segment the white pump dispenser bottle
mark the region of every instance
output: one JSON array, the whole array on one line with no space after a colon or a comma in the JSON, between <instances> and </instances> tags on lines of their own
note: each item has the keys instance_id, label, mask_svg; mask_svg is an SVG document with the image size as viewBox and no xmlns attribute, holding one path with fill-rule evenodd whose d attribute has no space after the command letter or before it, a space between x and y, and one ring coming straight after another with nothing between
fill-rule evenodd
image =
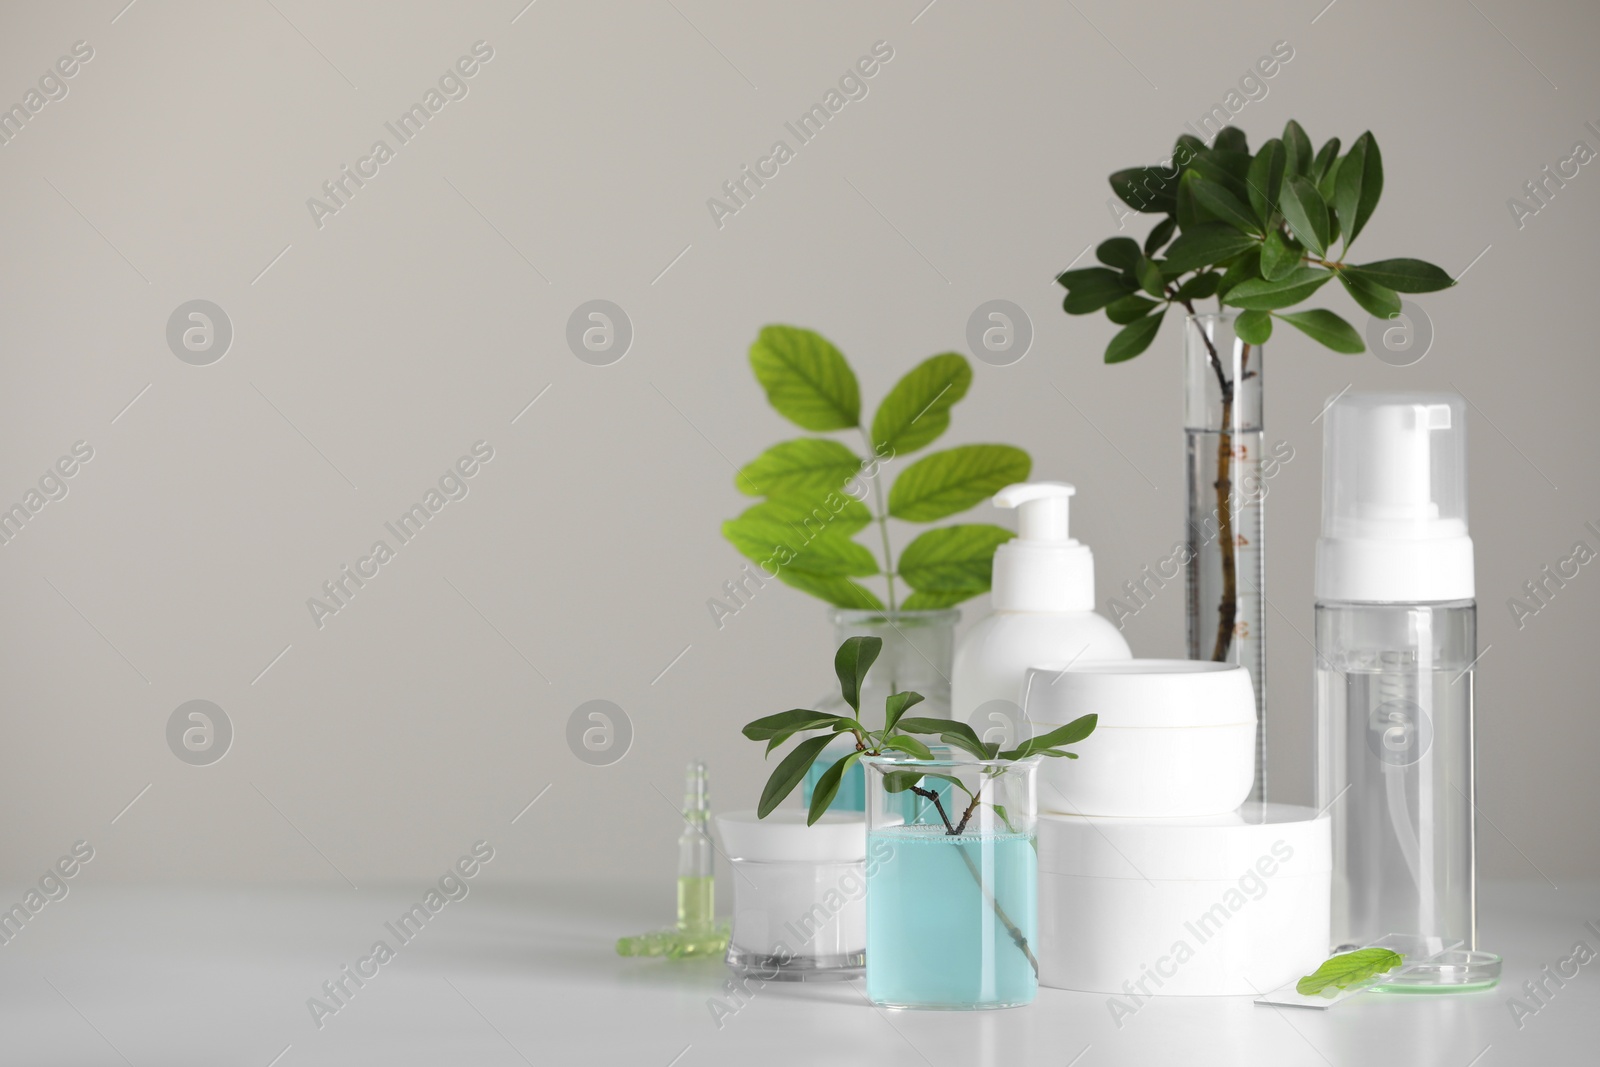
<instances>
[{"instance_id":1,"label":"white pump dispenser bottle","mask_svg":"<svg viewBox=\"0 0 1600 1067\"><path fill-rule=\"evenodd\" d=\"M1009 485L992 498L996 507L1018 509L1018 537L997 547L993 561L992 613L975 624L957 646L952 677L952 717L968 722L990 701L1006 701L1013 716L1021 706L1026 668L1044 663L1131 658L1130 648L1114 624L1094 612L1093 556L1087 546L1069 536L1069 500L1076 493L1073 485L1053 481Z\"/></svg>"}]
</instances>

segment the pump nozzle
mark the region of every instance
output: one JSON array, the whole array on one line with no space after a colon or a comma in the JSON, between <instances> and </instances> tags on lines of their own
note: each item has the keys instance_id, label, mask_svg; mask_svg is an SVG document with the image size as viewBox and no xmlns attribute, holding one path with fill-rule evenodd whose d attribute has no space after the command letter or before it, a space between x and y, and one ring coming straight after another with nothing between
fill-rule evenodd
<instances>
[{"instance_id":1,"label":"pump nozzle","mask_svg":"<svg viewBox=\"0 0 1600 1067\"><path fill-rule=\"evenodd\" d=\"M1316 588L1319 599L1360 602L1408 602L1465 599L1474 596L1473 557L1466 516L1465 403L1457 394L1377 394L1345 393L1327 408L1325 425L1322 535L1318 547Z\"/></svg>"},{"instance_id":2,"label":"pump nozzle","mask_svg":"<svg viewBox=\"0 0 1600 1067\"><path fill-rule=\"evenodd\" d=\"M1069 501L1076 491L1073 485L1057 482L1015 483L1000 490L992 499L996 507L1018 509L1018 537L998 547L994 559L992 594L996 610L1051 612L1093 610L1093 567L1090 549L1069 536Z\"/></svg>"},{"instance_id":3,"label":"pump nozzle","mask_svg":"<svg viewBox=\"0 0 1600 1067\"><path fill-rule=\"evenodd\" d=\"M1069 540L1069 501L1076 491L1074 485L1058 482L1039 482L1035 483L1015 483L999 491L992 500L996 507L1018 509L1018 535L1021 540L1031 541L1064 542Z\"/></svg>"}]
</instances>

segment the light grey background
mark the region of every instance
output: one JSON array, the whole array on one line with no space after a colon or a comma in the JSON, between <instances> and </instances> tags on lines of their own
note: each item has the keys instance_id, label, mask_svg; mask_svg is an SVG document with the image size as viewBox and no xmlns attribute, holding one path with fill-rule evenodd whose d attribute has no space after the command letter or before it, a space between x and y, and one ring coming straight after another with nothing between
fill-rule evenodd
<instances>
[{"instance_id":1,"label":"light grey background","mask_svg":"<svg viewBox=\"0 0 1600 1067\"><path fill-rule=\"evenodd\" d=\"M1271 795L1296 802L1310 797L1311 555L1318 520L1321 405L1342 388L1459 388L1471 402L1472 522L1482 609L1478 750L1484 872L1555 879L1596 872L1600 571L1590 565L1520 630L1505 603L1600 521L1592 416L1600 377L1592 325L1600 165L1590 164L1519 230L1506 201L1600 122L1593 5L1351 0L1217 5L886 3L741 4L691 0L450 4L104 3L4 6L0 102L14 101L80 39L95 56L0 154L5 383L0 405L0 503L12 504L79 439L95 456L0 554L4 742L0 750L0 878L29 881L80 837L98 849L86 879L316 881L430 880L478 837L495 844L497 879L653 878L669 893L683 762L708 758L718 807L751 807L766 770L738 725L826 691L831 635L818 602L774 585L719 631L705 605L742 564L717 527L741 507L731 468L796 431L767 408L744 356L761 324L786 321L820 329L853 359L870 406L917 359L962 346L969 313L984 300L1010 299L1032 316L1034 349L1013 367L982 366L945 442L1006 441L1029 449L1039 476L1076 482L1075 532L1096 549L1101 601L1180 536L1182 493L1178 330L1131 365L1104 367L1105 319L1064 317L1052 276L1115 229L1105 174L1154 160L1279 40L1295 55L1236 119L1256 143L1296 116L1317 140L1374 130L1386 155L1386 191L1360 256L1420 255L1466 277L1458 290L1420 298L1437 332L1430 355L1407 369L1330 353L1283 329L1268 352L1268 436L1296 452L1269 492ZM705 203L881 39L895 56L826 130L719 231ZM480 439L495 455L427 528L319 630L305 603ZM319 230L305 204L480 39L495 53L455 100ZM567 750L568 715L593 699L613 700L632 717L633 749L617 764L591 767ZM168 315L192 299L215 301L232 319L232 349L210 367L182 363L166 346ZM635 339L620 363L592 367L566 349L567 316L593 298L625 308ZM168 717L195 698L223 707L234 731L226 758L195 767L167 748ZM1176 583L1127 628L1138 655L1181 655L1182 590ZM1365 324L1342 293L1327 304Z\"/></svg>"}]
</instances>

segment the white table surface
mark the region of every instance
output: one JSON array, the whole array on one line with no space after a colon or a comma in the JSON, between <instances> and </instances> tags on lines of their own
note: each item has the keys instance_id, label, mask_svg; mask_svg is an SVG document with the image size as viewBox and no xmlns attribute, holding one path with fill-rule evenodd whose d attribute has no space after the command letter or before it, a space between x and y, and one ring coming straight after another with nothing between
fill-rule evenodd
<instances>
[{"instance_id":1,"label":"white table surface","mask_svg":"<svg viewBox=\"0 0 1600 1067\"><path fill-rule=\"evenodd\" d=\"M719 1029L707 1005L729 975L718 961L619 960L612 941L670 917L672 887L513 888L482 878L466 899L450 904L318 1030L305 1001L381 937L395 943L384 927L425 888L223 889L74 885L68 898L48 904L0 953L0 1064L176 1066L187 1064L299 1067L314 1064L610 1064L693 1067L709 1064L962 1065L1038 1063L1079 1067L1119 1064L1440 1065L1600 1064L1600 958L1584 967L1519 1029L1506 1002L1525 980L1569 955L1580 939L1600 951L1586 920L1600 925L1600 885L1488 884L1482 890L1481 941L1506 957L1503 983L1494 991L1447 997L1361 996L1325 1013L1266 1008L1246 998L1157 998L1117 1028L1102 996L1043 989L1030 1008L978 1013L883 1012L866 1003L860 983L768 984Z\"/></svg>"}]
</instances>

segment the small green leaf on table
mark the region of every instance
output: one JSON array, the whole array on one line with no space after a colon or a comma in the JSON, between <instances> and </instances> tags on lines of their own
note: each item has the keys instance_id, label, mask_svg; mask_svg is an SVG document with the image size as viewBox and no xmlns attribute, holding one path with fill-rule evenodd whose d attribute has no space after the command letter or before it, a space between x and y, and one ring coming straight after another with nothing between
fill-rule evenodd
<instances>
[{"instance_id":1,"label":"small green leaf on table","mask_svg":"<svg viewBox=\"0 0 1600 1067\"><path fill-rule=\"evenodd\" d=\"M1333 956L1322 964L1310 975L1301 978L1296 985L1296 991L1302 995L1311 996L1318 995L1331 996L1342 990L1393 970L1403 963L1403 956L1385 948L1367 948Z\"/></svg>"}]
</instances>

